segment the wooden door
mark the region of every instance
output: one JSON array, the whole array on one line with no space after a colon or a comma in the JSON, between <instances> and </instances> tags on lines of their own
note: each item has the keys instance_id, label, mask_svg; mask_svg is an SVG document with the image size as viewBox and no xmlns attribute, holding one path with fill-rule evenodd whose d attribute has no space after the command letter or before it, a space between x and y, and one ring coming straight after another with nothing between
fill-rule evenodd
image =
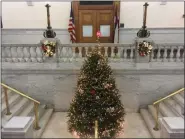
<instances>
[{"instance_id":1,"label":"wooden door","mask_svg":"<svg viewBox=\"0 0 185 139\"><path fill-rule=\"evenodd\" d=\"M113 24L114 26L113 14L112 10L79 10L79 33L80 37L79 39L81 43L95 43L97 39L96 34L97 31L100 30L102 34L102 36L100 39L101 42L104 43L112 43L113 39ZM84 33L88 30L89 34ZM92 35L91 33L92 31Z\"/></svg>"},{"instance_id":2,"label":"wooden door","mask_svg":"<svg viewBox=\"0 0 185 139\"><path fill-rule=\"evenodd\" d=\"M92 43L96 42L96 30L97 26L96 21L96 12L93 10L79 10L79 35L80 39L79 37L80 42L85 43ZM88 29L88 33L87 31Z\"/></svg>"},{"instance_id":3,"label":"wooden door","mask_svg":"<svg viewBox=\"0 0 185 139\"><path fill-rule=\"evenodd\" d=\"M116 9L115 7L115 3L117 2L107 1L97 1L93 3L94 2L87 1L86 3L82 4L81 5L79 1L74 1L76 2L73 2L74 15L75 19L76 33L77 43L96 43L96 33L98 30L103 31L107 30L109 27L109 30L110 34L108 35L103 32L102 33L103 36L100 38L100 42L107 43L113 43L114 31L114 14ZM84 34L85 30L86 32L84 36ZM88 30L88 34L87 32Z\"/></svg>"},{"instance_id":4,"label":"wooden door","mask_svg":"<svg viewBox=\"0 0 185 139\"><path fill-rule=\"evenodd\" d=\"M105 43L112 43L113 41L114 23L114 19L113 10L98 10L100 11L96 11L97 26L97 30L101 30L100 31L102 35L100 39L100 42Z\"/></svg>"}]
</instances>

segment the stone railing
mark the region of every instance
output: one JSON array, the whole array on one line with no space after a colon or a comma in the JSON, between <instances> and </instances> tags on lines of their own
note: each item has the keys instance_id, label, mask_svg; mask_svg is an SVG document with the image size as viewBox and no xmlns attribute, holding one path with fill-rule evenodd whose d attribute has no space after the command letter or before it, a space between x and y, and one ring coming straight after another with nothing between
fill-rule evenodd
<instances>
[{"instance_id":1,"label":"stone railing","mask_svg":"<svg viewBox=\"0 0 185 139\"><path fill-rule=\"evenodd\" d=\"M3 44L2 47L2 62L7 62L22 63L27 62L42 63L47 62L46 58L43 54L41 49L40 44L24 44L26 45L20 44ZM150 56L150 62L183 62L184 60L184 45L182 44L155 44L155 45ZM59 63L66 62L75 62L82 61L86 55L90 52L95 44L63 44L58 46L58 57L54 56L53 60L54 59L58 59L55 61L61 62ZM102 54L103 54L109 58L110 62L134 62L135 60L135 46L132 44L103 44L105 45L101 47L101 50Z\"/></svg>"}]
</instances>

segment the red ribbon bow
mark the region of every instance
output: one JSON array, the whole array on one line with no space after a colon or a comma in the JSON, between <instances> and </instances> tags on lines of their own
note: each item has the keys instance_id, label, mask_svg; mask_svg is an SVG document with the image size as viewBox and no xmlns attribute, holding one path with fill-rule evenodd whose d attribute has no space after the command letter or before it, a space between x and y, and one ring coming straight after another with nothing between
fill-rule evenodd
<instances>
[{"instance_id":1,"label":"red ribbon bow","mask_svg":"<svg viewBox=\"0 0 185 139\"><path fill-rule=\"evenodd\" d=\"M97 31L96 35L98 36L96 37L101 37L101 32L99 31Z\"/></svg>"}]
</instances>

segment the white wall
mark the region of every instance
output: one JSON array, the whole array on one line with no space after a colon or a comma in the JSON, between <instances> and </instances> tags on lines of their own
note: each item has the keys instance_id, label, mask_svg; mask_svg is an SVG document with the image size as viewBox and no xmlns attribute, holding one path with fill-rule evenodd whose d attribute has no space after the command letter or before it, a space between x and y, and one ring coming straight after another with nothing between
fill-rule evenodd
<instances>
[{"instance_id":1,"label":"white wall","mask_svg":"<svg viewBox=\"0 0 185 139\"><path fill-rule=\"evenodd\" d=\"M4 28L46 28L47 24L47 18L46 11L45 2L33 2L34 6L27 6L27 3L25 2L3 2L2 5L3 25ZM53 2L49 4L51 5L50 10L51 24L53 28L62 28L66 29L68 26L70 7L70 2Z\"/></svg>"},{"instance_id":2,"label":"white wall","mask_svg":"<svg viewBox=\"0 0 185 139\"><path fill-rule=\"evenodd\" d=\"M45 2L33 2L34 6L27 6L27 2L3 2L2 6L3 26L5 28L46 28L47 25L46 20L46 13ZM153 28L178 27L184 27L184 18L181 17L184 13L184 2L169 2L168 1L166 5L160 5L161 2L149 2L147 23L147 27ZM120 19L121 23L125 23L125 28L139 28L142 26L143 14L143 2L121 2ZM68 25L70 10L70 2L50 2L51 6L52 6L50 11L51 17L51 24L53 28L67 29Z\"/></svg>"},{"instance_id":3,"label":"white wall","mask_svg":"<svg viewBox=\"0 0 185 139\"><path fill-rule=\"evenodd\" d=\"M149 2L147 17L147 27L149 28L153 28L172 27L184 27L184 18L182 18L182 16L184 13L184 2L167 2L166 5L160 5L161 2ZM125 28L139 28L142 26L143 20L143 2L121 2L120 17L120 22L125 24Z\"/></svg>"}]
</instances>

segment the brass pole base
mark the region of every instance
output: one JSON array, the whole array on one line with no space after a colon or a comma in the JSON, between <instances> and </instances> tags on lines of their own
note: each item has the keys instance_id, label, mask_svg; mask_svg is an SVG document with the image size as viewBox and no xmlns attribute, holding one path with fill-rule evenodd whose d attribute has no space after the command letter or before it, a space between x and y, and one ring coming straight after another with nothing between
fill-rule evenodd
<instances>
[{"instance_id":1,"label":"brass pole base","mask_svg":"<svg viewBox=\"0 0 185 139\"><path fill-rule=\"evenodd\" d=\"M41 129L41 127L36 127L33 129L37 130Z\"/></svg>"},{"instance_id":2,"label":"brass pole base","mask_svg":"<svg viewBox=\"0 0 185 139\"><path fill-rule=\"evenodd\" d=\"M158 131L160 129L157 127L152 128L156 131Z\"/></svg>"},{"instance_id":3,"label":"brass pole base","mask_svg":"<svg viewBox=\"0 0 185 139\"><path fill-rule=\"evenodd\" d=\"M6 115L11 115L12 113L11 112L7 112Z\"/></svg>"}]
</instances>

